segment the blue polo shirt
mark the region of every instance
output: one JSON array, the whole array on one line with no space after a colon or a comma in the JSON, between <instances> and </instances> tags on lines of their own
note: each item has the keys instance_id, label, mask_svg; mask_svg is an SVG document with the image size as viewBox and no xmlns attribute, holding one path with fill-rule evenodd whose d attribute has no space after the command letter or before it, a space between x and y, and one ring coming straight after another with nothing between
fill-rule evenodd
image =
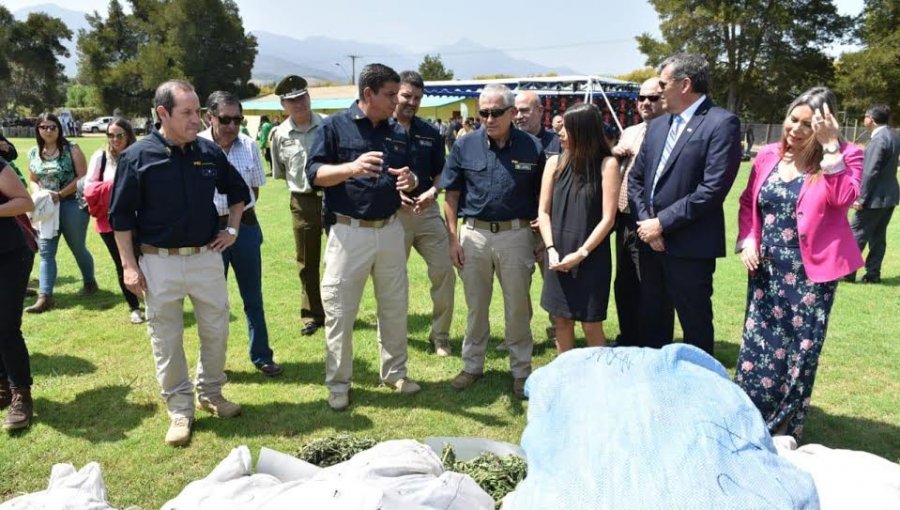
<instances>
[{"instance_id":1,"label":"blue polo shirt","mask_svg":"<svg viewBox=\"0 0 900 510\"><path fill-rule=\"evenodd\" d=\"M212 241L219 230L217 212L212 200L215 191L227 196L229 206L250 200L249 189L240 174L228 161L223 151L212 141L199 138L182 148L168 142L155 128L151 135L145 137L126 149L119 157L109 212L111 226L117 231L136 230L139 242L165 248L203 246Z\"/></svg>"},{"instance_id":2,"label":"blue polo shirt","mask_svg":"<svg viewBox=\"0 0 900 510\"><path fill-rule=\"evenodd\" d=\"M324 120L312 143L305 173L310 183L314 183L318 171L322 165L335 165L352 162L365 152L379 151L384 153L384 170L378 177L352 177L338 184L324 188L324 207L327 212L325 222L332 225L335 221L331 214L336 213L364 220L376 220L389 218L400 208L401 202L396 186L397 178L386 171L388 167L398 169L408 165L410 153L408 135L402 127L392 119L383 120L376 125L360 109L357 101L348 109L330 116Z\"/></svg>"},{"instance_id":3,"label":"blue polo shirt","mask_svg":"<svg viewBox=\"0 0 900 510\"><path fill-rule=\"evenodd\" d=\"M419 185L410 195L417 196L431 187L436 177L442 172L445 162L445 147L443 139L438 130L429 123L417 117L413 117L408 134L411 141L410 150L410 168L417 175Z\"/></svg>"},{"instance_id":4,"label":"blue polo shirt","mask_svg":"<svg viewBox=\"0 0 900 510\"><path fill-rule=\"evenodd\" d=\"M561 154L561 143L558 134L552 130L547 130L542 126L537 136L540 140L546 157Z\"/></svg>"},{"instance_id":5,"label":"blue polo shirt","mask_svg":"<svg viewBox=\"0 0 900 510\"><path fill-rule=\"evenodd\" d=\"M486 129L481 129L457 140L445 164L441 178L442 187L447 191L461 191L458 216L489 221L504 221L514 219L536 219L538 202L545 157L541 143L536 137L512 127L509 140L503 148L499 148L488 138Z\"/></svg>"}]
</instances>

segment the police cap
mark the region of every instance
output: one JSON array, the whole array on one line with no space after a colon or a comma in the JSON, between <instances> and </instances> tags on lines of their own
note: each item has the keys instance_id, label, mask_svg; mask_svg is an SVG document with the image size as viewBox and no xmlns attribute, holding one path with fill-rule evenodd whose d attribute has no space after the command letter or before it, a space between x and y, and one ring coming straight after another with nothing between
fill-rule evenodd
<instances>
[{"instance_id":1,"label":"police cap","mask_svg":"<svg viewBox=\"0 0 900 510\"><path fill-rule=\"evenodd\" d=\"M305 79L296 75L288 75L277 84L275 90L275 94L280 96L281 99L291 99L300 97L308 93L307 87L308 85Z\"/></svg>"}]
</instances>

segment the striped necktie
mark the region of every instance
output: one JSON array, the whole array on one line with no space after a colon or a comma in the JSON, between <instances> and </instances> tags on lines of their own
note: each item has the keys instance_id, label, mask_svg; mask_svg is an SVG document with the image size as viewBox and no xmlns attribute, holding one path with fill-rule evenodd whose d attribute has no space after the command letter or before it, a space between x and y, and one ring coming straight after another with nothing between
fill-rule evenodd
<instances>
[{"instance_id":1,"label":"striped necktie","mask_svg":"<svg viewBox=\"0 0 900 510\"><path fill-rule=\"evenodd\" d=\"M654 176L653 185L651 189L651 200L652 202L655 192L656 186L673 148L676 143L681 131L680 128L683 121L682 117L679 115L675 115L669 131L662 155Z\"/></svg>"}]
</instances>

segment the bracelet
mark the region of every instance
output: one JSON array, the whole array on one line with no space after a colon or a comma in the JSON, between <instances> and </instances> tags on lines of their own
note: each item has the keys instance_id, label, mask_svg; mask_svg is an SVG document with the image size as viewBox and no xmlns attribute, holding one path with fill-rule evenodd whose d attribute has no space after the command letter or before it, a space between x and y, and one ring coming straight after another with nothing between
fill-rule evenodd
<instances>
[{"instance_id":1,"label":"bracelet","mask_svg":"<svg viewBox=\"0 0 900 510\"><path fill-rule=\"evenodd\" d=\"M590 252L585 248L582 245L576 252L584 258L588 258Z\"/></svg>"},{"instance_id":2,"label":"bracelet","mask_svg":"<svg viewBox=\"0 0 900 510\"><path fill-rule=\"evenodd\" d=\"M555 245L552 245L552 244L545 247L545 251L549 251L551 249L555 249Z\"/></svg>"}]
</instances>

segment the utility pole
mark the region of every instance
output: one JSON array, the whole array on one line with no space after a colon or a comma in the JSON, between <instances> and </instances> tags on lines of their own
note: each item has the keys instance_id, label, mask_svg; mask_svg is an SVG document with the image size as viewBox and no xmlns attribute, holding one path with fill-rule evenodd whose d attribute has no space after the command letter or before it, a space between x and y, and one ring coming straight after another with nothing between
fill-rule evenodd
<instances>
[{"instance_id":1,"label":"utility pole","mask_svg":"<svg viewBox=\"0 0 900 510\"><path fill-rule=\"evenodd\" d=\"M360 55L353 55L347 55L347 57L351 59L351 67L352 71L351 78L351 85L355 85L356 72L355 71L355 63L357 59L362 58L362 56Z\"/></svg>"}]
</instances>

